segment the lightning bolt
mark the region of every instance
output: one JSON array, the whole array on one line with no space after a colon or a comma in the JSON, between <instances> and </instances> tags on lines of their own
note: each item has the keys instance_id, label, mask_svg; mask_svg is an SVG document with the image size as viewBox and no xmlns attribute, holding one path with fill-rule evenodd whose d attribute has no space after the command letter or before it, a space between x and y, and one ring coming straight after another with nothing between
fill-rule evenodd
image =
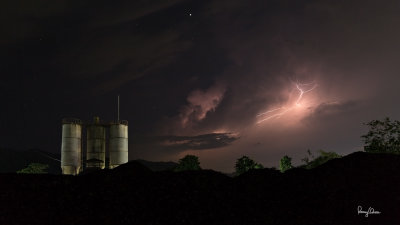
<instances>
[{"instance_id":1,"label":"lightning bolt","mask_svg":"<svg viewBox=\"0 0 400 225\"><path fill-rule=\"evenodd\" d=\"M315 82L303 84L297 82L295 85L297 89L299 92L299 94L295 102L292 106L287 108L285 107L281 107L274 109L258 114L257 117L262 117L264 118L260 120L256 123L258 124L274 118L279 118L288 112L294 109L299 106L301 106L301 102L303 98L304 94L305 94L313 90L318 86Z\"/></svg>"},{"instance_id":2,"label":"lightning bolt","mask_svg":"<svg viewBox=\"0 0 400 225\"><path fill-rule=\"evenodd\" d=\"M268 112L261 113L256 116L259 116L266 115L266 114L276 111L283 109L285 107L282 107L275 109L267 111Z\"/></svg>"},{"instance_id":3,"label":"lightning bolt","mask_svg":"<svg viewBox=\"0 0 400 225\"><path fill-rule=\"evenodd\" d=\"M313 83L306 84L302 84L296 83L296 87L300 93L297 100L295 104L298 106L299 104L300 106L300 102L304 94L313 90L317 87L317 84ZM300 86L309 86L312 85L312 87L311 88L307 90L303 90Z\"/></svg>"}]
</instances>

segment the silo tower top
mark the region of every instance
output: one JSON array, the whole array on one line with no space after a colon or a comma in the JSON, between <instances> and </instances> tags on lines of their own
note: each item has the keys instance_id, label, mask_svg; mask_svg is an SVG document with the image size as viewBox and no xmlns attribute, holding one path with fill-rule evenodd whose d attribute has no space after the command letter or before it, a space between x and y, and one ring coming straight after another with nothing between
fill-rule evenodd
<instances>
[{"instance_id":1,"label":"silo tower top","mask_svg":"<svg viewBox=\"0 0 400 225\"><path fill-rule=\"evenodd\" d=\"M114 121L110 122L110 125L128 125L128 121L126 120L116 120L118 121Z\"/></svg>"},{"instance_id":2,"label":"silo tower top","mask_svg":"<svg viewBox=\"0 0 400 225\"><path fill-rule=\"evenodd\" d=\"M82 121L80 119L72 118L65 118L63 119L62 120L62 124L82 124Z\"/></svg>"}]
</instances>

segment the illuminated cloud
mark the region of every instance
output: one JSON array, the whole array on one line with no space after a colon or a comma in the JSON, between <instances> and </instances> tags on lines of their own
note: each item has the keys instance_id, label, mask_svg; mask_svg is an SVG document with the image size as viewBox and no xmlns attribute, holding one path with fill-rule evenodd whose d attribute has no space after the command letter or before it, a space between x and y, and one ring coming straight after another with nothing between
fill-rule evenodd
<instances>
[{"instance_id":1,"label":"illuminated cloud","mask_svg":"<svg viewBox=\"0 0 400 225\"><path fill-rule=\"evenodd\" d=\"M191 124L204 120L209 112L213 112L218 106L222 100L224 96L225 91L225 87L217 85L215 85L204 91L202 90L195 90L191 92L187 98L188 105L183 107L180 115L182 126L186 127Z\"/></svg>"}]
</instances>

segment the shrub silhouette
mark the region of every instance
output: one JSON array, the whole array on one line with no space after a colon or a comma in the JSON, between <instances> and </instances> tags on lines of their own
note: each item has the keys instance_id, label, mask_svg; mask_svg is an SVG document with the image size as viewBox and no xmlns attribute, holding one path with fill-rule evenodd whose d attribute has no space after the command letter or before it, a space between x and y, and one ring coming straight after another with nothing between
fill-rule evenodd
<instances>
[{"instance_id":1,"label":"shrub silhouette","mask_svg":"<svg viewBox=\"0 0 400 225\"><path fill-rule=\"evenodd\" d=\"M286 171L287 170L292 168L291 160L292 160L289 156L285 155L280 161L280 170L282 173Z\"/></svg>"},{"instance_id":2,"label":"shrub silhouette","mask_svg":"<svg viewBox=\"0 0 400 225\"><path fill-rule=\"evenodd\" d=\"M16 172L19 174L44 174L48 173L47 170L49 166L50 165L38 163L31 163L25 168L18 171Z\"/></svg>"}]
</instances>

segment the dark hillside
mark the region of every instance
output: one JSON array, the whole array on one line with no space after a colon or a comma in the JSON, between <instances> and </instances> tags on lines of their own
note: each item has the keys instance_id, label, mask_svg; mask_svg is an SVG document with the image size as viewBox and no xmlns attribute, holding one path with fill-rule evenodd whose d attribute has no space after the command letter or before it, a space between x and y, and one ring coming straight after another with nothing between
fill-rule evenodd
<instances>
[{"instance_id":1,"label":"dark hillside","mask_svg":"<svg viewBox=\"0 0 400 225\"><path fill-rule=\"evenodd\" d=\"M0 224L186 224L308 224L400 224L400 198L400 157L395 155L377 154L369 154L360 152L336 159L312 170L292 169L283 174L273 169L254 170L234 178L209 170L182 172L177 173L169 171L153 172L137 162L131 162L112 170L103 170L76 177L69 176L0 174ZM358 215L357 206L361 206L366 211L371 207L382 214Z\"/></svg>"},{"instance_id":2,"label":"dark hillside","mask_svg":"<svg viewBox=\"0 0 400 225\"><path fill-rule=\"evenodd\" d=\"M10 149L0 149L0 173L13 173L26 167L31 163L40 163L49 165L48 173L55 174L61 174L60 161L60 155L50 153L36 149L32 149L23 151L21 151Z\"/></svg>"}]
</instances>

